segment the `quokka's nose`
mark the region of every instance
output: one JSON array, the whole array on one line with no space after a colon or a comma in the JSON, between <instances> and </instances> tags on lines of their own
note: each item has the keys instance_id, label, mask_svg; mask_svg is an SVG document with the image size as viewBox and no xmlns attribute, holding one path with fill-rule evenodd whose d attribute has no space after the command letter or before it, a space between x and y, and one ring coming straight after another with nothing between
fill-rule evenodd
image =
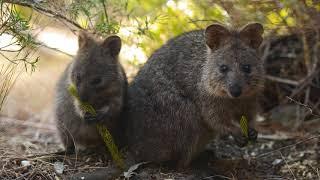
<instances>
[{"instance_id":1,"label":"quokka's nose","mask_svg":"<svg viewBox=\"0 0 320 180\"><path fill-rule=\"evenodd\" d=\"M231 95L233 96L231 97L235 97L235 98L240 96L242 92L242 90L241 86L240 86L237 84L230 86L229 90Z\"/></svg>"}]
</instances>

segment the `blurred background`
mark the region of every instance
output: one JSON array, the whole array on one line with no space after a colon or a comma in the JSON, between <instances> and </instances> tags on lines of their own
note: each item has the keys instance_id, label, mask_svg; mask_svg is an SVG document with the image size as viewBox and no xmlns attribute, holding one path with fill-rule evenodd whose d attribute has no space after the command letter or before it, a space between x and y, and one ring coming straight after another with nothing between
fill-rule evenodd
<instances>
[{"instance_id":1,"label":"blurred background","mask_svg":"<svg viewBox=\"0 0 320 180\"><path fill-rule=\"evenodd\" d=\"M265 31L264 35L265 39L260 50L261 58L265 61L267 73L266 80L266 89L260 100L261 108L261 115L258 119L262 125L261 132L272 133L282 131L316 132L320 127L320 71L319 66L320 50L320 0L314 0L0 0L0 117L2 138L19 134L38 141L45 132L50 132L43 140L43 148L38 148L38 152L55 151L61 147L57 138L50 139L54 134L55 129L52 108L56 81L77 51L77 31L83 30L105 36L116 34L120 36L123 42L120 58L130 81L153 52L171 38L188 31L204 28L212 23L219 23L238 28L252 21L259 22L264 25ZM23 151L34 148L31 144L20 147ZM55 143L55 148L47 147L48 143Z\"/></svg>"}]
</instances>

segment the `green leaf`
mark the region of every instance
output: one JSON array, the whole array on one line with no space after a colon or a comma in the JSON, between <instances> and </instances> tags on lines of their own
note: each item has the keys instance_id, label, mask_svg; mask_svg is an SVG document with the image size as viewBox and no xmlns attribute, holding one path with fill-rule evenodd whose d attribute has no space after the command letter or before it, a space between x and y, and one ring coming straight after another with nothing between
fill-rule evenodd
<instances>
[{"instance_id":1,"label":"green leaf","mask_svg":"<svg viewBox=\"0 0 320 180\"><path fill-rule=\"evenodd\" d=\"M68 88L68 92L71 93L69 94L78 100L80 101L80 99L76 88L74 84L70 84Z\"/></svg>"},{"instance_id":2,"label":"green leaf","mask_svg":"<svg viewBox=\"0 0 320 180\"><path fill-rule=\"evenodd\" d=\"M240 120L240 125L242 134L246 137L248 138L248 121L246 117L244 116L242 116Z\"/></svg>"},{"instance_id":3,"label":"green leaf","mask_svg":"<svg viewBox=\"0 0 320 180\"><path fill-rule=\"evenodd\" d=\"M70 84L68 88L68 90L69 94L75 98L79 103L80 105L80 109L85 112L87 112L93 115L96 115L96 111L95 110L93 107L93 106L86 102L83 102L81 101L76 88L74 84Z\"/></svg>"},{"instance_id":4,"label":"green leaf","mask_svg":"<svg viewBox=\"0 0 320 180\"><path fill-rule=\"evenodd\" d=\"M118 149L118 148L114 142L114 141L111 134L105 126L100 124L96 124L98 125L96 126L98 130L100 135L103 139L114 161L117 165L119 167L122 169L126 168L121 154Z\"/></svg>"}]
</instances>

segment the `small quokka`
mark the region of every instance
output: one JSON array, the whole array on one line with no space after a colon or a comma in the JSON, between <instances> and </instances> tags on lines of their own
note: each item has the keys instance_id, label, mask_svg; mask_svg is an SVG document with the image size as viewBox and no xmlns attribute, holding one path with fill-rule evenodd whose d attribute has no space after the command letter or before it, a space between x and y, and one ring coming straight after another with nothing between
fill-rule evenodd
<instances>
[{"instance_id":1,"label":"small quokka","mask_svg":"<svg viewBox=\"0 0 320 180\"><path fill-rule=\"evenodd\" d=\"M241 132L239 122L243 114L251 123L257 112L257 97L263 88L264 64L258 55L257 50L262 41L263 28L261 24L251 23L238 30L231 30L219 24L210 25L204 30L192 31L172 39L155 52L140 70L134 80L128 88L128 102L125 108L122 120L126 126L126 130L129 149L137 162L146 161L158 162L175 161L178 167L185 167L202 151L210 140L224 134L232 134L240 145L244 145L250 140L256 140L257 132L249 125L249 136L245 137Z\"/></svg>"},{"instance_id":2,"label":"small quokka","mask_svg":"<svg viewBox=\"0 0 320 180\"><path fill-rule=\"evenodd\" d=\"M80 32L78 38L79 49L73 61L68 66L61 77L57 85L56 91L55 106L56 123L61 138L67 152L74 152L74 150L89 150L93 148L105 148L104 143L97 130L95 123L99 122L107 127L111 134L117 139L118 118L122 109L127 87L127 80L123 69L119 62L118 57L121 47L121 39L115 35L108 37L103 41L85 32ZM79 99L83 102L89 103L97 112L96 117L82 110L78 101L69 94L68 88L72 83L78 91Z\"/></svg>"}]
</instances>

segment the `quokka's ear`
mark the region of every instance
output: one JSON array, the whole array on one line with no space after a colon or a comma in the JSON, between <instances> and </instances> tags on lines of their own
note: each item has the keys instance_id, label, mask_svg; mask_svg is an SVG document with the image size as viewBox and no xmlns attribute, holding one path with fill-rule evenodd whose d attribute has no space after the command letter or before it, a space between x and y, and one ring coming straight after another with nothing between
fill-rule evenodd
<instances>
[{"instance_id":1,"label":"quokka's ear","mask_svg":"<svg viewBox=\"0 0 320 180\"><path fill-rule=\"evenodd\" d=\"M264 31L263 26L259 23L250 23L243 27L240 32L240 36L241 40L245 42L248 46L255 49L259 48L260 44L262 43L263 39L262 35Z\"/></svg>"},{"instance_id":2,"label":"quokka's ear","mask_svg":"<svg viewBox=\"0 0 320 180\"><path fill-rule=\"evenodd\" d=\"M78 43L79 49L83 49L87 47L89 47L93 40L88 33L82 30L82 31L79 32L78 37Z\"/></svg>"},{"instance_id":3,"label":"quokka's ear","mask_svg":"<svg viewBox=\"0 0 320 180\"><path fill-rule=\"evenodd\" d=\"M221 25L217 24L213 24L209 26L208 26L205 31L205 39L206 43L210 49L215 50L222 46L225 41L229 38L231 34L229 30L225 27Z\"/></svg>"},{"instance_id":4,"label":"quokka's ear","mask_svg":"<svg viewBox=\"0 0 320 180\"><path fill-rule=\"evenodd\" d=\"M103 43L102 44L103 48L105 48L109 50L108 52L113 56L117 56L120 52L121 48L121 41L120 37L116 36L117 35L112 35L105 39Z\"/></svg>"}]
</instances>

